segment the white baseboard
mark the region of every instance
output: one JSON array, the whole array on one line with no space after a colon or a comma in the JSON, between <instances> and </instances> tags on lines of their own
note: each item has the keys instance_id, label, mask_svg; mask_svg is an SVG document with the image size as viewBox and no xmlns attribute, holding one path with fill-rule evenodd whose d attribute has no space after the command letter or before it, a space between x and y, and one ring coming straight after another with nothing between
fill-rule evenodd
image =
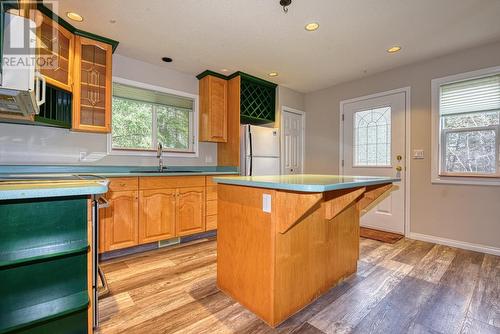
<instances>
[{"instance_id":1,"label":"white baseboard","mask_svg":"<svg viewBox=\"0 0 500 334\"><path fill-rule=\"evenodd\" d=\"M407 237L412 239L434 243L454 247L474 251L500 256L500 248L493 247L484 245L455 240L428 235L418 233L410 232Z\"/></svg>"}]
</instances>

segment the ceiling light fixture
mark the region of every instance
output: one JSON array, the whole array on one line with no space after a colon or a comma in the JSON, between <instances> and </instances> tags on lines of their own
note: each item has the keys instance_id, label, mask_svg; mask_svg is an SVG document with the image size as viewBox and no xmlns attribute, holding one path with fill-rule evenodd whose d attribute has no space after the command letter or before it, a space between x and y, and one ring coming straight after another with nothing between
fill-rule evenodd
<instances>
[{"instance_id":1,"label":"ceiling light fixture","mask_svg":"<svg viewBox=\"0 0 500 334\"><path fill-rule=\"evenodd\" d=\"M221 69L222 72L228 72L229 70L225 68Z\"/></svg>"},{"instance_id":2,"label":"ceiling light fixture","mask_svg":"<svg viewBox=\"0 0 500 334\"><path fill-rule=\"evenodd\" d=\"M284 13L287 13L288 11L288 7L291 5L292 1L293 0L280 0L280 4L283 8Z\"/></svg>"},{"instance_id":3,"label":"ceiling light fixture","mask_svg":"<svg viewBox=\"0 0 500 334\"><path fill-rule=\"evenodd\" d=\"M395 53L400 51L401 50L401 46L394 46L386 50L389 53Z\"/></svg>"},{"instance_id":4,"label":"ceiling light fixture","mask_svg":"<svg viewBox=\"0 0 500 334\"><path fill-rule=\"evenodd\" d=\"M173 61L173 59L169 57L163 57L161 58L163 62L169 63Z\"/></svg>"},{"instance_id":5,"label":"ceiling light fixture","mask_svg":"<svg viewBox=\"0 0 500 334\"><path fill-rule=\"evenodd\" d=\"M67 12L66 15L68 18L72 20L77 22L81 22L83 21L83 17L79 14L75 12Z\"/></svg>"},{"instance_id":6,"label":"ceiling light fixture","mask_svg":"<svg viewBox=\"0 0 500 334\"><path fill-rule=\"evenodd\" d=\"M317 30L319 27L319 23L316 22L312 22L305 25L305 30L311 32Z\"/></svg>"},{"instance_id":7,"label":"ceiling light fixture","mask_svg":"<svg viewBox=\"0 0 500 334\"><path fill-rule=\"evenodd\" d=\"M270 72L268 75L271 77L277 77L278 75L278 73L276 72Z\"/></svg>"}]
</instances>

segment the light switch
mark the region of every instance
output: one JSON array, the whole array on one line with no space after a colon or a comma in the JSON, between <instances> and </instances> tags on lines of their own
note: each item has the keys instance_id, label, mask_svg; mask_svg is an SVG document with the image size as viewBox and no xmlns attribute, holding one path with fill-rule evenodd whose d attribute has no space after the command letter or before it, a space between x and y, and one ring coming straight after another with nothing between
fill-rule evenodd
<instances>
[{"instance_id":1,"label":"light switch","mask_svg":"<svg viewBox=\"0 0 500 334\"><path fill-rule=\"evenodd\" d=\"M270 213L271 213L271 195L269 194L263 194L263 212Z\"/></svg>"},{"instance_id":2,"label":"light switch","mask_svg":"<svg viewBox=\"0 0 500 334\"><path fill-rule=\"evenodd\" d=\"M424 150L422 149L414 149L413 152L413 159L424 159Z\"/></svg>"}]
</instances>

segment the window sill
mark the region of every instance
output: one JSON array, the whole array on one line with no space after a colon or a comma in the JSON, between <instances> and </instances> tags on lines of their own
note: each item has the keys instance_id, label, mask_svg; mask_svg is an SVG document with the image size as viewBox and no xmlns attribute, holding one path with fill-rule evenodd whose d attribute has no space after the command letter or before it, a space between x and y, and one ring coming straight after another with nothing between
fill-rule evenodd
<instances>
[{"instance_id":1,"label":"window sill","mask_svg":"<svg viewBox=\"0 0 500 334\"><path fill-rule=\"evenodd\" d=\"M457 175L440 175L432 177L432 184L446 184L459 185L463 185L500 186L500 177L496 176L483 176L465 175L461 176Z\"/></svg>"},{"instance_id":2,"label":"window sill","mask_svg":"<svg viewBox=\"0 0 500 334\"><path fill-rule=\"evenodd\" d=\"M110 149L107 153L112 156L127 156L148 157L152 157L156 158L157 156L156 150L147 150L125 149ZM162 156L165 157L175 157L194 158L199 156L198 152L192 151L191 152L185 151L168 151L164 150Z\"/></svg>"}]
</instances>

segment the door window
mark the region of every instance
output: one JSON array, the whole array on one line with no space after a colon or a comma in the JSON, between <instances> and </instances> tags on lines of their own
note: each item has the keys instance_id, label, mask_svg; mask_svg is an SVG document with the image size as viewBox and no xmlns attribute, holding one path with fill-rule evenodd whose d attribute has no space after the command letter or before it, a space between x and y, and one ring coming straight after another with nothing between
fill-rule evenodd
<instances>
[{"instance_id":1,"label":"door window","mask_svg":"<svg viewBox=\"0 0 500 334\"><path fill-rule=\"evenodd\" d=\"M365 167L369 166L376 167L391 167L391 107L382 107L373 109L360 111L355 112L353 126L354 142L353 167Z\"/></svg>"}]
</instances>

